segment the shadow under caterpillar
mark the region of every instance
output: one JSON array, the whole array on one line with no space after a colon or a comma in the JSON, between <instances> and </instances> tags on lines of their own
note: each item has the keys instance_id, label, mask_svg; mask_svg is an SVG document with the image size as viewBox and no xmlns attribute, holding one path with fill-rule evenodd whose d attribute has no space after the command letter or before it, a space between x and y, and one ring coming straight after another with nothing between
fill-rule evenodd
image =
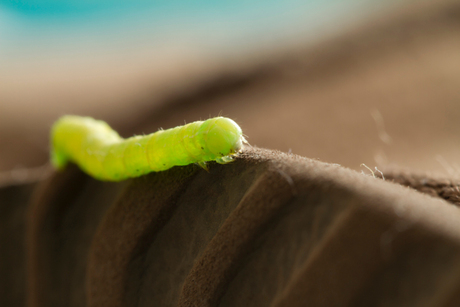
<instances>
[{"instance_id":1,"label":"shadow under caterpillar","mask_svg":"<svg viewBox=\"0 0 460 307\"><path fill-rule=\"evenodd\" d=\"M147 173L166 170L172 167L196 163L207 170L206 162L213 161L223 164L232 162L246 141L243 136L241 128L231 119L223 117L217 117L202 121L198 121L166 130L161 130L145 136L136 136L124 139L105 122L88 117L70 116L63 116L54 123L51 132L51 163L58 169L63 169L69 161L75 163L85 172L97 179L108 181L118 181L133 177L137 177Z\"/></svg>"}]
</instances>

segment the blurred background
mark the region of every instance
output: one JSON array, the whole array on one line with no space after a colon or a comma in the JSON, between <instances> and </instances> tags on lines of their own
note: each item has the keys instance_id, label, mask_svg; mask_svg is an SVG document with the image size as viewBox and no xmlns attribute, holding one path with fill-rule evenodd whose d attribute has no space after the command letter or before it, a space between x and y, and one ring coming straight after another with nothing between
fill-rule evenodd
<instances>
[{"instance_id":1,"label":"blurred background","mask_svg":"<svg viewBox=\"0 0 460 307\"><path fill-rule=\"evenodd\" d=\"M460 93L460 6L457 1L401 0L302 0L229 1L139 0L126 2L118 0L30 0L14 1L0 0L0 172L43 165L48 159L48 133L53 122L63 114L86 115L105 120L124 136L147 133L220 114L231 117L241 124L252 145L285 151L360 170L361 162L371 167L393 167L455 175L460 171L459 111Z\"/></svg>"}]
</instances>

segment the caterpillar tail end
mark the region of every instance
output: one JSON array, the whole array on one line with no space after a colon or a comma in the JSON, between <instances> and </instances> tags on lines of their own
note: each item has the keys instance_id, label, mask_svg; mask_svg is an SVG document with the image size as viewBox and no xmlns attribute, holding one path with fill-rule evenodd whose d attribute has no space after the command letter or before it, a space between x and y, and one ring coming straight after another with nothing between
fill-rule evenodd
<instances>
[{"instance_id":1,"label":"caterpillar tail end","mask_svg":"<svg viewBox=\"0 0 460 307\"><path fill-rule=\"evenodd\" d=\"M64 154L60 153L54 149L52 149L51 152L51 163L55 169L60 170L64 169L68 162L68 160L66 156Z\"/></svg>"}]
</instances>

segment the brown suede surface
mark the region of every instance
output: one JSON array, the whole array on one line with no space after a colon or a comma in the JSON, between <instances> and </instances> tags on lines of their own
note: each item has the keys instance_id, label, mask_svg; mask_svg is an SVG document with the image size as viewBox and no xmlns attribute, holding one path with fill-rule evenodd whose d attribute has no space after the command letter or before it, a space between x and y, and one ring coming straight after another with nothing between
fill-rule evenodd
<instances>
[{"instance_id":1,"label":"brown suede surface","mask_svg":"<svg viewBox=\"0 0 460 307\"><path fill-rule=\"evenodd\" d=\"M249 147L235 162L227 165L211 164L209 173L195 166L179 167L120 183L102 183L88 177L75 168L54 175L41 185L29 213L28 243L29 255L28 293L30 306L335 306L455 306L460 303L456 294L460 288L460 212L456 206L440 198L434 198L392 182L361 174L351 170L290 154Z\"/></svg>"},{"instance_id":2,"label":"brown suede surface","mask_svg":"<svg viewBox=\"0 0 460 307\"><path fill-rule=\"evenodd\" d=\"M24 306L26 298L26 250L24 241L26 229L26 224L25 219L28 203L35 187L34 183L28 184L12 185L0 187L0 287L0 306Z\"/></svg>"},{"instance_id":3,"label":"brown suede surface","mask_svg":"<svg viewBox=\"0 0 460 307\"><path fill-rule=\"evenodd\" d=\"M46 166L26 171L15 168L17 164L36 165L48 159L43 135L37 130L36 151L13 135L14 144L0 137L0 169L12 170L0 175L0 306L56 307L73 306L368 306L460 306L460 169L457 164L459 150L460 54L460 5L454 1L427 1L428 5L414 6L397 16L370 22L368 26L306 51L296 50L283 56L264 59L257 65L250 63L238 73L222 72L206 82L168 96L151 108L147 108L149 96L142 104L144 117L129 117L117 127L124 136L149 132L198 119L220 111L240 123L252 146L247 146L235 162L225 165L211 163L208 173L194 164L117 183L100 182L89 177L72 164L63 172L50 171ZM0 131L0 135L12 135L7 131ZM374 174L362 166L367 164Z\"/></svg>"}]
</instances>

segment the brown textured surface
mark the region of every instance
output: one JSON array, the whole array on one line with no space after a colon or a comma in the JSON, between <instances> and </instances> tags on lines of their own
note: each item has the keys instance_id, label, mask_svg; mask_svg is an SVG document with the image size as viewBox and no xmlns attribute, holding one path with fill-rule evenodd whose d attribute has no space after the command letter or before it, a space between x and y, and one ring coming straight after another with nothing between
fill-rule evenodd
<instances>
[{"instance_id":1,"label":"brown textured surface","mask_svg":"<svg viewBox=\"0 0 460 307\"><path fill-rule=\"evenodd\" d=\"M0 285L0 306L24 306L26 295L26 275L25 262L26 264L25 252L26 252L24 239L26 230L25 216L29 200L35 187L35 183L28 183L30 184L0 186Z\"/></svg>"},{"instance_id":2,"label":"brown textured surface","mask_svg":"<svg viewBox=\"0 0 460 307\"><path fill-rule=\"evenodd\" d=\"M414 189L425 194L435 197L439 197L457 206L460 206L460 181L456 177L451 179L435 177L430 177L426 175L405 171L396 171L394 170L385 172L385 179Z\"/></svg>"},{"instance_id":3,"label":"brown textured surface","mask_svg":"<svg viewBox=\"0 0 460 307\"><path fill-rule=\"evenodd\" d=\"M89 178L74 168L62 174L54 174L42 187L31 209L29 235L29 306L226 306L368 306L421 305L427 301L433 301L428 306L451 300L450 307L460 303L454 295L460 288L460 212L458 208L439 198L433 198L396 184L336 166L288 154L249 147L237 162L227 165L212 164L209 174L195 166L181 167L131 180L123 184L101 183Z\"/></svg>"},{"instance_id":4,"label":"brown textured surface","mask_svg":"<svg viewBox=\"0 0 460 307\"><path fill-rule=\"evenodd\" d=\"M28 271L28 296L29 306L84 306L86 302L86 271L87 255L95 231L105 211L111 204L124 183L112 184L91 180L73 165L65 173L56 174L38 186L28 211L26 242L28 249L27 267Z\"/></svg>"}]
</instances>

